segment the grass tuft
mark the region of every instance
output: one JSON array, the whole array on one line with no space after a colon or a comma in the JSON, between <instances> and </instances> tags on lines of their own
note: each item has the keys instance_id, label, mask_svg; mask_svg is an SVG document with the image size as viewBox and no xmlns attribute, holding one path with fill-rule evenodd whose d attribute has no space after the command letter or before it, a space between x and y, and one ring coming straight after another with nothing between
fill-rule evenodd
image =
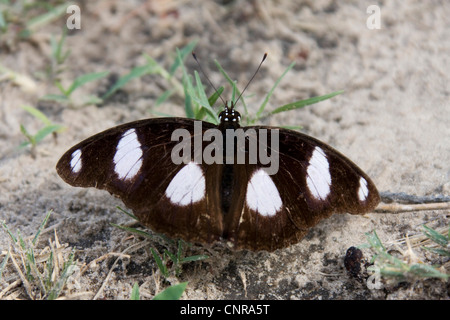
<instances>
[{"instance_id":1,"label":"grass tuft","mask_svg":"<svg viewBox=\"0 0 450 320\"><path fill-rule=\"evenodd\" d=\"M2 222L2 228L9 236L14 246L7 251L1 253L5 255L0 266L0 281L3 271L8 267L15 269L16 278L21 282L26 296L31 300L40 299L54 300L61 296L68 280L77 269L76 263L74 260L74 250L68 250L67 246L62 246L59 241L55 230L55 237L54 241L49 240L49 245L41 250L38 246L40 237L52 212L50 209L47 213L43 221L34 236L29 238L23 238L19 230L14 234L4 222ZM3 290L0 295L0 299L7 295L17 297L16 293Z\"/></svg>"},{"instance_id":2,"label":"grass tuft","mask_svg":"<svg viewBox=\"0 0 450 320\"><path fill-rule=\"evenodd\" d=\"M422 258L423 254L414 248L409 237L404 238L406 248L403 249L397 245L393 248L387 248L382 242L375 231L366 233L367 243L358 247L361 248L369 248L374 253L370 261L373 265L367 268L373 274L378 274L386 280L407 281L413 281L418 279L437 278L444 280L448 280L450 276L448 272L449 262L445 262L441 265L431 265ZM448 257L449 252L447 247L449 238L448 230L443 234L423 225L423 235L419 242L428 241L436 244L441 248L421 247L430 252L440 255L444 257ZM419 244L415 246L419 249Z\"/></svg>"}]
</instances>

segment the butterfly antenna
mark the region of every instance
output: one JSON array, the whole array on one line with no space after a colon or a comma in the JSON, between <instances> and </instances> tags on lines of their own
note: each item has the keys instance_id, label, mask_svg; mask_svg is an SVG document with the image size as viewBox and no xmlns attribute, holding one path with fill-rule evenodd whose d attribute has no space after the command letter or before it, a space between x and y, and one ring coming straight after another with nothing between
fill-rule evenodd
<instances>
[{"instance_id":1,"label":"butterfly antenna","mask_svg":"<svg viewBox=\"0 0 450 320\"><path fill-rule=\"evenodd\" d=\"M217 89L211 81L207 75L204 71L196 56L195 52L192 52L192 55L195 60L197 63L200 69L200 70L207 80L211 86L212 86L216 93L218 93L218 91ZM227 105L226 101L222 98L220 94L219 93L219 98L221 99L225 106Z\"/></svg>"},{"instance_id":2,"label":"butterfly antenna","mask_svg":"<svg viewBox=\"0 0 450 320\"><path fill-rule=\"evenodd\" d=\"M238 102L245 91L256 75L261 67L263 63L267 57L267 53L265 53L258 67L251 78L248 82L247 84L241 93L238 98L235 102L234 104L238 104L236 103Z\"/></svg>"}]
</instances>

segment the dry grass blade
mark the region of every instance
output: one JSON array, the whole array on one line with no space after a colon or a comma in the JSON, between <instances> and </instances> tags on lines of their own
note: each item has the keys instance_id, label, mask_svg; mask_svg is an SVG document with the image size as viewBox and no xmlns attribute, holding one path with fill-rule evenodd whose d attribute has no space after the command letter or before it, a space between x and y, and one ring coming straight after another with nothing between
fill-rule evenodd
<instances>
[{"instance_id":1,"label":"dry grass blade","mask_svg":"<svg viewBox=\"0 0 450 320\"><path fill-rule=\"evenodd\" d=\"M10 250L9 249L10 257L15 269L21 280L25 288L27 295L31 298L29 299L34 299L34 296L32 292L31 286L29 282L26 278L24 274L22 272L18 264L15 259L13 253L12 255Z\"/></svg>"},{"instance_id":2,"label":"dry grass blade","mask_svg":"<svg viewBox=\"0 0 450 320\"><path fill-rule=\"evenodd\" d=\"M2 301L6 293L10 292L13 289L19 287L22 282L20 279L18 279L8 285L5 289L0 292L0 299L2 299Z\"/></svg>"},{"instance_id":3,"label":"dry grass blade","mask_svg":"<svg viewBox=\"0 0 450 320\"><path fill-rule=\"evenodd\" d=\"M67 281L77 268L74 258L74 250L70 249L68 245L60 243L55 227L44 229L52 210L49 210L35 235L23 238L19 230L14 234L3 221L2 225L4 230L9 236L14 246L7 251L1 254L6 256L0 266L2 270L6 267L6 263L10 260L14 271L9 276L9 281L13 281L1 293L1 297L6 297L10 299L26 296L30 299L55 299L62 293ZM38 246L39 239L44 232L54 229L54 240L48 239L49 245L42 248ZM17 286L17 280L24 286L12 293L9 291Z\"/></svg>"}]
</instances>

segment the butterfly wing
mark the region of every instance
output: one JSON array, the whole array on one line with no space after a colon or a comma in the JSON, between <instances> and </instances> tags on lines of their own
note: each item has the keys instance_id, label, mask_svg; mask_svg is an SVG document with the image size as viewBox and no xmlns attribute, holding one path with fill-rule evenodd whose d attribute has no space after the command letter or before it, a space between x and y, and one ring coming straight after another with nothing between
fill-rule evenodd
<instances>
[{"instance_id":1,"label":"butterfly wing","mask_svg":"<svg viewBox=\"0 0 450 320\"><path fill-rule=\"evenodd\" d=\"M132 209L140 222L158 233L163 233L175 238L182 238L187 241L209 243L219 239L222 234L222 222L218 192L214 186L220 184L216 180L220 176L214 172L220 169L216 165L206 166L194 162L175 164L171 157L171 151L180 141L172 141L171 136L175 129L184 129L189 133L191 154L194 154L194 140L199 133L194 130L194 120L181 118L158 118L137 121L125 124L105 131L89 138L69 149L61 158L56 167L58 174L70 185L80 187L93 187L106 190L120 198L128 208ZM201 134L207 129L217 127L211 123L203 122ZM207 197L206 190L212 190Z\"/></svg>"},{"instance_id":2,"label":"butterfly wing","mask_svg":"<svg viewBox=\"0 0 450 320\"><path fill-rule=\"evenodd\" d=\"M266 144L258 147L266 148L271 155L278 156L279 166L276 173L269 175L260 162L253 165L235 165L236 180L248 182L236 186L234 205L229 221L227 235L236 248L271 251L297 242L306 235L308 229L334 213L364 214L373 210L380 200L376 187L367 175L351 161L334 149L318 140L295 131L279 128L279 146L277 150ZM262 129L267 129L269 133L267 141L271 141L271 133L274 127L247 127L243 130L254 129L257 133Z\"/></svg>"}]
</instances>

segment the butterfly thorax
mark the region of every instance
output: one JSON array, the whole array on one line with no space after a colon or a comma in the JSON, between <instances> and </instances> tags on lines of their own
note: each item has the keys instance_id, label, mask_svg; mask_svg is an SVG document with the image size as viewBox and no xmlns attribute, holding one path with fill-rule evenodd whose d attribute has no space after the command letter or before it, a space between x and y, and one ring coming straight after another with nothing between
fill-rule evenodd
<instances>
[{"instance_id":1,"label":"butterfly thorax","mask_svg":"<svg viewBox=\"0 0 450 320\"><path fill-rule=\"evenodd\" d=\"M231 107L228 107L228 104L225 105L225 110L220 113L218 117L220 121L219 128L224 134L226 129L236 129L240 127L240 123L241 117L240 113L234 110L234 105L235 104L231 103Z\"/></svg>"}]
</instances>

